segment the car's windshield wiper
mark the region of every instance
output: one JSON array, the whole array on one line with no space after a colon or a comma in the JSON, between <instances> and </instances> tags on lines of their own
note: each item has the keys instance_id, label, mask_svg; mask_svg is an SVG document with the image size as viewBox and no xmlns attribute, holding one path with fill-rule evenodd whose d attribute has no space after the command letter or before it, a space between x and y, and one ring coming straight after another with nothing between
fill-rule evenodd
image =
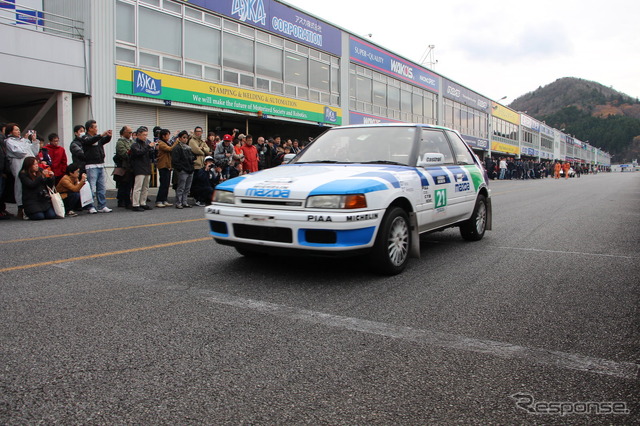
<instances>
[{"instance_id":1,"label":"car's windshield wiper","mask_svg":"<svg viewBox=\"0 0 640 426\"><path fill-rule=\"evenodd\" d=\"M332 160L318 160L314 161L299 161L292 164L304 164L321 163L338 163L338 161Z\"/></svg>"},{"instance_id":2,"label":"car's windshield wiper","mask_svg":"<svg viewBox=\"0 0 640 426\"><path fill-rule=\"evenodd\" d=\"M397 165L406 166L406 164L401 163L393 161L385 160L378 160L374 161L363 162L360 164L386 164Z\"/></svg>"}]
</instances>

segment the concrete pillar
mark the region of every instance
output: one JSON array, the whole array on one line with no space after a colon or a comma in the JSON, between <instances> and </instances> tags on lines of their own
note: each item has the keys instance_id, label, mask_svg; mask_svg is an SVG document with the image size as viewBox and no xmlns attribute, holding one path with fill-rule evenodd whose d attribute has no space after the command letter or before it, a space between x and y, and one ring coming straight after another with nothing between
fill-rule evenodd
<instances>
[{"instance_id":1,"label":"concrete pillar","mask_svg":"<svg viewBox=\"0 0 640 426\"><path fill-rule=\"evenodd\" d=\"M74 137L73 133L72 106L72 94L68 92L57 92L57 133L60 138L60 142L65 148L67 152L67 156L70 158L69 146Z\"/></svg>"}]
</instances>

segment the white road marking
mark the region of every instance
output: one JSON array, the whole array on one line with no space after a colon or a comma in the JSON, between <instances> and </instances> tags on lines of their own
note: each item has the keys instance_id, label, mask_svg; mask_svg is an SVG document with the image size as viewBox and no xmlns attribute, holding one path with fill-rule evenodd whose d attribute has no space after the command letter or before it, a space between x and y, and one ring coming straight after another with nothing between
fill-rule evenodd
<instances>
[{"instance_id":1,"label":"white road marking","mask_svg":"<svg viewBox=\"0 0 640 426\"><path fill-rule=\"evenodd\" d=\"M618 258L627 259L640 259L640 257L636 256L630 256L618 255L606 254L594 253L580 252L560 250L551 250L530 248L498 246L494 246L494 248L502 249L526 251L541 252L559 254L570 254L587 256L604 257Z\"/></svg>"},{"instance_id":2,"label":"white road marking","mask_svg":"<svg viewBox=\"0 0 640 426\"><path fill-rule=\"evenodd\" d=\"M538 364L551 365L556 367L633 380L637 380L640 372L640 365L629 362L619 362L564 352L525 347L497 341L476 339L458 335L414 328L324 313L219 293L204 291L202 293L205 300L218 304L256 311L280 317L370 334L445 348L480 353L507 359L518 359Z\"/></svg>"}]
</instances>

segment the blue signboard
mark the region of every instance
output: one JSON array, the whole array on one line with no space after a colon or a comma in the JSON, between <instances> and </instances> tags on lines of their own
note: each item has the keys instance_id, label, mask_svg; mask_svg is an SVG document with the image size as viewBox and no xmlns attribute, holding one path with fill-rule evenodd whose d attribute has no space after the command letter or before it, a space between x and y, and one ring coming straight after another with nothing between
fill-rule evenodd
<instances>
[{"instance_id":1,"label":"blue signboard","mask_svg":"<svg viewBox=\"0 0 640 426\"><path fill-rule=\"evenodd\" d=\"M311 17L292 8L272 0L189 0L188 3L199 6L226 16L280 35L285 38L340 56L342 52L341 45L341 30L315 18Z\"/></svg>"},{"instance_id":2,"label":"blue signboard","mask_svg":"<svg viewBox=\"0 0 640 426\"><path fill-rule=\"evenodd\" d=\"M470 147L483 150L487 150L489 145L489 141L486 139L476 137L467 135L461 134L462 137L465 141Z\"/></svg>"},{"instance_id":3,"label":"blue signboard","mask_svg":"<svg viewBox=\"0 0 640 426\"><path fill-rule=\"evenodd\" d=\"M554 136L554 132L553 128L547 126L543 124L541 124L540 127L540 133L550 137L553 138Z\"/></svg>"},{"instance_id":4,"label":"blue signboard","mask_svg":"<svg viewBox=\"0 0 640 426\"><path fill-rule=\"evenodd\" d=\"M443 78L443 97L451 99L475 109L488 113L491 111L491 101L472 91L464 87Z\"/></svg>"},{"instance_id":5,"label":"blue signboard","mask_svg":"<svg viewBox=\"0 0 640 426\"><path fill-rule=\"evenodd\" d=\"M419 86L436 93L439 91L439 77L435 74L410 62L396 56L383 50L378 47L351 36L350 41L350 60L354 62L359 63L384 73Z\"/></svg>"}]
</instances>

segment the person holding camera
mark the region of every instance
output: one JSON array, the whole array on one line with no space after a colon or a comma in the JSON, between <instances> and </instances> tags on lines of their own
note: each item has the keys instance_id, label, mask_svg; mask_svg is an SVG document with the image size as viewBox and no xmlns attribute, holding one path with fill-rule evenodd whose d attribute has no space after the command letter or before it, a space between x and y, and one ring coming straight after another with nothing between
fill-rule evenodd
<instances>
[{"instance_id":1,"label":"person holding camera","mask_svg":"<svg viewBox=\"0 0 640 426\"><path fill-rule=\"evenodd\" d=\"M79 167L72 163L66 167L66 171L64 176L60 180L56 187L56 189L60 194L65 206L66 216L74 217L78 215L75 210L81 211L82 207L80 193L81 188L86 184L86 174L80 175Z\"/></svg>"},{"instance_id":2,"label":"person holding camera","mask_svg":"<svg viewBox=\"0 0 640 426\"><path fill-rule=\"evenodd\" d=\"M129 155L131 146L133 142L131 138L133 132L131 126L125 125L120 129L120 138L117 140L116 145L114 160L116 167L113 174L117 185L117 206L129 209L132 209L131 195L133 183L133 177L131 163Z\"/></svg>"},{"instance_id":3,"label":"person holding camera","mask_svg":"<svg viewBox=\"0 0 640 426\"><path fill-rule=\"evenodd\" d=\"M83 150L86 162L85 167L89 183L93 194L97 202L97 211L93 207L88 211L93 214L97 212L108 213L112 211L106 204L106 185L105 156L104 145L110 142L112 137L112 130L108 130L98 135L98 128L96 120L88 120L85 124L87 133L81 140Z\"/></svg>"},{"instance_id":4,"label":"person holding camera","mask_svg":"<svg viewBox=\"0 0 640 426\"><path fill-rule=\"evenodd\" d=\"M15 178L14 187L14 194L16 203L18 206L18 212L17 217L21 220L24 216L22 194L23 186L19 178L19 174L23 166L24 159L30 156L36 157L39 153L40 147L36 132L31 130L26 133L26 138L21 136L21 132L19 126L15 123L10 123L6 125L5 133L6 139L5 138L6 156L10 162L10 170Z\"/></svg>"},{"instance_id":5,"label":"person holding camera","mask_svg":"<svg viewBox=\"0 0 640 426\"><path fill-rule=\"evenodd\" d=\"M172 150L171 155L172 167L177 174L176 195L175 207L179 209L186 207L192 207L187 200L191 187L194 171L194 165L195 157L188 143L188 134L185 129L178 134L178 143Z\"/></svg>"},{"instance_id":6,"label":"person holding camera","mask_svg":"<svg viewBox=\"0 0 640 426\"><path fill-rule=\"evenodd\" d=\"M171 173L172 169L171 158L171 152L176 145L175 140L171 138L170 130L166 129L160 129L157 144L157 162L156 164L159 175L159 186L156 198L156 208L163 208L171 205L168 201L168 193L171 180Z\"/></svg>"},{"instance_id":7,"label":"person holding camera","mask_svg":"<svg viewBox=\"0 0 640 426\"><path fill-rule=\"evenodd\" d=\"M25 158L21 169L18 175L22 190L22 199L24 214L28 219L32 220L55 219L57 216L52 205L48 187L53 187L55 183L53 171L40 169L37 158L30 156Z\"/></svg>"},{"instance_id":8,"label":"person holding camera","mask_svg":"<svg viewBox=\"0 0 640 426\"><path fill-rule=\"evenodd\" d=\"M204 167L195 172L191 188L191 192L195 200L197 206L205 206L210 204L212 199L213 191L222 178L222 168L216 165L213 157L207 156L204 161Z\"/></svg>"},{"instance_id":9,"label":"person holding camera","mask_svg":"<svg viewBox=\"0 0 640 426\"><path fill-rule=\"evenodd\" d=\"M130 154L131 166L134 178L134 184L132 194L132 211L140 212L153 209L146 204L151 174L151 167L152 157L155 151L156 143L147 141L148 131L147 127L141 126L137 131L137 137L130 149Z\"/></svg>"},{"instance_id":10,"label":"person holding camera","mask_svg":"<svg viewBox=\"0 0 640 426\"><path fill-rule=\"evenodd\" d=\"M225 134L221 143L217 145L214 155L214 159L217 164L221 166L223 176L225 179L238 176L237 171L234 166L233 168L235 151L232 142L233 138L232 135Z\"/></svg>"}]
</instances>

